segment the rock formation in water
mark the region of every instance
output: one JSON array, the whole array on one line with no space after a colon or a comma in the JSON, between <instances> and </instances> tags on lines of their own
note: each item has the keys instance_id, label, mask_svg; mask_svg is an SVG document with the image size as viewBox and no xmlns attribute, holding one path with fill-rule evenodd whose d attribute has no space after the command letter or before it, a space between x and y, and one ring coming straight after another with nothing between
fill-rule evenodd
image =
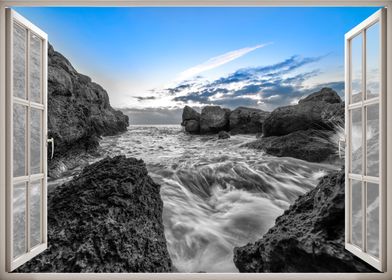
<instances>
[{"instance_id":1,"label":"rock formation in water","mask_svg":"<svg viewBox=\"0 0 392 280\"><path fill-rule=\"evenodd\" d=\"M316 102L324 102L332 104L337 103L341 103L342 101L338 94L333 89L329 88L323 88L319 91L313 93L302 99L298 101L298 104L315 101Z\"/></svg>"},{"instance_id":2,"label":"rock formation in water","mask_svg":"<svg viewBox=\"0 0 392 280\"><path fill-rule=\"evenodd\" d=\"M184 106L182 117L182 121L181 125L185 127L185 131L196 134L200 132L200 113L188 106Z\"/></svg>"},{"instance_id":3,"label":"rock formation in water","mask_svg":"<svg viewBox=\"0 0 392 280\"><path fill-rule=\"evenodd\" d=\"M262 132L263 124L265 120L268 116L270 112L268 112L253 108L242 107L238 107L230 113L230 134L236 134L257 133Z\"/></svg>"},{"instance_id":4,"label":"rock formation in water","mask_svg":"<svg viewBox=\"0 0 392 280\"><path fill-rule=\"evenodd\" d=\"M218 133L221 131L228 131L230 126L229 125L230 109L222 108L218 106L207 106L202 109L200 120L200 133L204 134L211 133Z\"/></svg>"},{"instance_id":5,"label":"rock formation in water","mask_svg":"<svg viewBox=\"0 0 392 280\"><path fill-rule=\"evenodd\" d=\"M271 155L281 157L292 157L312 162L322 162L327 161L334 162L338 156L337 146L332 143L330 139L333 139L335 132L332 131L308 129L310 130L296 131L284 136L276 136L266 137L244 145L247 147L262 150Z\"/></svg>"},{"instance_id":6,"label":"rock formation in water","mask_svg":"<svg viewBox=\"0 0 392 280\"><path fill-rule=\"evenodd\" d=\"M146 167L142 160L118 156L113 158L107 158L84 168L80 175L69 182L56 188L49 190L48 199L48 249L44 252L18 269L19 272L172 272L172 263L167 249L162 218L163 203L160 196L160 187L148 176Z\"/></svg>"},{"instance_id":7,"label":"rock formation in water","mask_svg":"<svg viewBox=\"0 0 392 280\"><path fill-rule=\"evenodd\" d=\"M335 126L340 124L344 124L344 104L336 92L328 88L324 88L320 91L312 94L300 101L297 105L293 105L277 108L266 118L263 124L263 133L264 137L286 135L296 131L309 129L324 130L334 130Z\"/></svg>"},{"instance_id":8,"label":"rock formation in water","mask_svg":"<svg viewBox=\"0 0 392 280\"><path fill-rule=\"evenodd\" d=\"M324 88L320 91L314 93L303 99L296 105L281 107L276 109L264 120L263 127L263 137L259 138L255 141L244 145L248 147L262 150L271 155L282 157L287 156L314 162L321 162L325 161L334 162L339 161L338 156L338 150L336 140L336 129L344 126L344 104L335 91L329 88Z\"/></svg>"},{"instance_id":9,"label":"rock formation in water","mask_svg":"<svg viewBox=\"0 0 392 280\"><path fill-rule=\"evenodd\" d=\"M80 165L82 160L80 155L90 151L94 151L98 145L98 140L100 136L111 135L126 131L129 124L128 116L124 115L121 111L117 111L112 108L110 104L107 92L99 85L91 81L90 78L77 72L70 63L64 56L57 52L49 44L48 55L48 132L49 138L53 137L55 141L55 159L49 161L49 175L53 177L58 177L61 172L74 165Z\"/></svg>"},{"instance_id":10,"label":"rock formation in water","mask_svg":"<svg viewBox=\"0 0 392 280\"><path fill-rule=\"evenodd\" d=\"M181 125L185 127L185 131L194 134L205 134L218 133L221 131L230 131L231 134L242 134L262 132L262 126L265 119L270 113L255 108L239 107L232 111L226 108L222 108L218 106L207 106L203 108L201 114L195 110L188 106L185 106L183 110L182 121Z\"/></svg>"},{"instance_id":11,"label":"rock formation in water","mask_svg":"<svg viewBox=\"0 0 392 280\"><path fill-rule=\"evenodd\" d=\"M249 244L234 249L234 262L240 272L367 272L374 271L371 267L344 249L345 224L344 213L345 197L344 193L345 187L345 176L344 171L332 173L322 178L317 187L297 199L293 205L281 216L277 218L274 226L259 240L253 244Z\"/></svg>"}]
</instances>

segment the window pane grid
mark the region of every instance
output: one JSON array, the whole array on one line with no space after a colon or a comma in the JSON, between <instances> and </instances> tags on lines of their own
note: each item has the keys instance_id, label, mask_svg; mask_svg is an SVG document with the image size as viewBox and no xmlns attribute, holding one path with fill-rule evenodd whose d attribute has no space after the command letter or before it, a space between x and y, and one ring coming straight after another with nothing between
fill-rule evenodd
<instances>
[{"instance_id":1,"label":"window pane grid","mask_svg":"<svg viewBox=\"0 0 392 280\"><path fill-rule=\"evenodd\" d=\"M14 108L13 115L14 145L13 160L14 164L13 179L13 201L12 206L13 224L13 235L12 258L15 259L31 251L32 248L42 244L43 240L42 209L43 181L45 177L43 165L44 137L42 131L44 123L45 107L42 96L43 84L42 76L43 72L43 39L38 36L23 26L14 21L14 50L17 46L20 53L14 54L13 62L14 68L13 74L14 80L12 104ZM15 36L15 32L20 32L19 37ZM20 113L21 109L25 113ZM16 186L24 186L23 188Z\"/></svg>"},{"instance_id":2,"label":"window pane grid","mask_svg":"<svg viewBox=\"0 0 392 280\"><path fill-rule=\"evenodd\" d=\"M369 27L365 28L361 33L349 40L350 59L348 116L349 126L349 149L350 157L348 169L350 205L349 240L351 244L378 259L380 258L380 219L381 211L379 195L380 191L380 142L381 112L380 100L381 96L380 53L376 59L371 57L371 51L380 52L380 46L373 46L380 41L372 37L381 36L380 23L376 22Z\"/></svg>"}]
</instances>

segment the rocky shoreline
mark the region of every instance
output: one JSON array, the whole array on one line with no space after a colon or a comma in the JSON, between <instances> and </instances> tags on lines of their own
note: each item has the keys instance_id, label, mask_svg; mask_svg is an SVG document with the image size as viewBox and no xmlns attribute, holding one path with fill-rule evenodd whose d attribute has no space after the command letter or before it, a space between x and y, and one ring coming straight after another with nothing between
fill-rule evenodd
<instances>
[{"instance_id":1,"label":"rocky shoreline","mask_svg":"<svg viewBox=\"0 0 392 280\"><path fill-rule=\"evenodd\" d=\"M312 162L321 162L342 163L337 156L336 132L339 128L344 126L344 103L335 91L330 88L323 88L319 91L313 93L299 101L298 104L278 108L271 112L267 112L253 108L239 107L232 111L218 106L205 106L200 113L188 106L184 107L182 118L182 125L189 134L210 134L219 133L219 139L225 139L236 134L247 134L252 133L263 136L245 145L246 147L261 150L271 155L281 157L292 157Z\"/></svg>"},{"instance_id":2,"label":"rocky shoreline","mask_svg":"<svg viewBox=\"0 0 392 280\"><path fill-rule=\"evenodd\" d=\"M77 72L70 62L61 54L55 51L53 47L49 44L48 53L48 138L54 138L55 144L55 151L53 160L48 157L49 176L53 178L60 178L61 174L70 169L88 164L87 158L89 154L96 152L99 142L100 136L114 135L126 131L129 124L129 118L120 111L115 110L111 107L108 94L101 86L91 81L89 77ZM51 152L49 149L49 156Z\"/></svg>"},{"instance_id":3,"label":"rocky shoreline","mask_svg":"<svg viewBox=\"0 0 392 280\"><path fill-rule=\"evenodd\" d=\"M48 122L49 136L55 139L56 147L55 158L49 161L49 175L54 178L60 177L68 170L79 167L82 171L70 181L60 186L48 190L48 250L19 268L16 272L171 272L175 271L168 252L162 219L163 203L160 196L160 187L149 177L143 161L123 156L109 157L88 166L90 158L97 156L100 136L113 135L126 131L129 124L128 116L111 108L107 92L88 77L77 72L66 58L49 46L49 59ZM234 249L234 263L241 272L368 272L374 270L344 249L344 171L339 171L324 177L315 188L299 198L283 215L277 218L274 226L257 242ZM188 106L183 109L182 122L186 132L193 134L218 134L218 139L226 139L235 134L256 134L262 136L244 146L278 157L293 157L312 162L333 162L341 164L337 157L337 149L333 141L338 127L344 125L344 104L335 91L329 88L324 88L300 100L298 104L278 108L271 112L253 108L239 107L233 110L216 106L205 106L200 113Z\"/></svg>"},{"instance_id":4,"label":"rocky shoreline","mask_svg":"<svg viewBox=\"0 0 392 280\"><path fill-rule=\"evenodd\" d=\"M252 272L256 273L269 272L376 272L373 268L353 255L344 248L345 226L344 212L345 200L345 175L343 170L323 177L315 188L297 199L284 214L277 218L274 226L258 241L234 249L234 262L240 272Z\"/></svg>"},{"instance_id":5,"label":"rocky shoreline","mask_svg":"<svg viewBox=\"0 0 392 280\"><path fill-rule=\"evenodd\" d=\"M171 272L173 268L166 244L162 219L163 204L160 194L160 186L154 182L148 175L144 161L121 156L111 158L106 158L84 168L80 174L69 182L55 188L49 189L48 198L48 249L18 269L17 272Z\"/></svg>"},{"instance_id":6,"label":"rocky shoreline","mask_svg":"<svg viewBox=\"0 0 392 280\"><path fill-rule=\"evenodd\" d=\"M297 199L284 214L277 218L274 226L257 242L240 247L234 248L234 263L240 272L374 272L374 269L344 249L344 207L345 203L344 194L345 177L343 170L325 176L314 189ZM205 106L200 113L189 107L184 107L182 124L187 132L193 134L211 134L218 133L218 139L225 139L237 133L256 133L257 140L244 145L245 147L260 150L270 155L281 157L291 157L313 162L324 162L336 164L341 167L343 162L337 155L337 139L339 131L344 125L344 103L335 91L330 88L324 88L300 100L298 104L278 108L271 112L266 112L256 109L240 107L232 111L216 106Z\"/></svg>"}]
</instances>

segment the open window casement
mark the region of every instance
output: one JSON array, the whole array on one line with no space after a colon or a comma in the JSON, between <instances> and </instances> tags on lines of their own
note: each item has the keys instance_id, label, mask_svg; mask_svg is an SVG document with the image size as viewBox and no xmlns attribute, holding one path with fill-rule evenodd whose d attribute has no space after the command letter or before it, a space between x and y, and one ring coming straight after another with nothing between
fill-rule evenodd
<instances>
[{"instance_id":1,"label":"open window casement","mask_svg":"<svg viewBox=\"0 0 392 280\"><path fill-rule=\"evenodd\" d=\"M386 245L386 113L386 9L381 9L352 30L346 34L346 76L345 80L346 104L345 108L346 124L346 189L345 193L346 199L346 233L345 248L380 271L385 271Z\"/></svg>"},{"instance_id":2,"label":"open window casement","mask_svg":"<svg viewBox=\"0 0 392 280\"><path fill-rule=\"evenodd\" d=\"M46 207L47 185L47 149L46 145L47 125L47 35L31 23L11 9L7 9L7 90L6 94L7 106L7 157L9 164L7 168L7 251L8 271L12 271L46 249L47 245L47 218Z\"/></svg>"}]
</instances>

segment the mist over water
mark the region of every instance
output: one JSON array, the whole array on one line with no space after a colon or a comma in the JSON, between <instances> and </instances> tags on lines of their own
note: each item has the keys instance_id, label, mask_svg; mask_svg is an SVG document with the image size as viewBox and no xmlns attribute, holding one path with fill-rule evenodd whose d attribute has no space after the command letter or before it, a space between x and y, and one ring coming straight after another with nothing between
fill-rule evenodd
<instances>
[{"instance_id":1,"label":"mist over water","mask_svg":"<svg viewBox=\"0 0 392 280\"><path fill-rule=\"evenodd\" d=\"M167 125L163 126L130 126L127 132L119 136L105 137L101 142L102 153L112 156L119 154L143 159L151 176L155 182L161 185L161 194L164 205L163 220L169 253L178 272L238 272L233 262L233 247L256 241L273 225L275 220L298 197L316 186L320 178L330 171L340 168L332 165L312 163L291 158L279 158L266 155L259 151L241 147L244 143L255 140L255 135L241 135L233 136L229 139L218 139L217 135L199 136L185 134L179 125Z\"/></svg>"}]
</instances>

